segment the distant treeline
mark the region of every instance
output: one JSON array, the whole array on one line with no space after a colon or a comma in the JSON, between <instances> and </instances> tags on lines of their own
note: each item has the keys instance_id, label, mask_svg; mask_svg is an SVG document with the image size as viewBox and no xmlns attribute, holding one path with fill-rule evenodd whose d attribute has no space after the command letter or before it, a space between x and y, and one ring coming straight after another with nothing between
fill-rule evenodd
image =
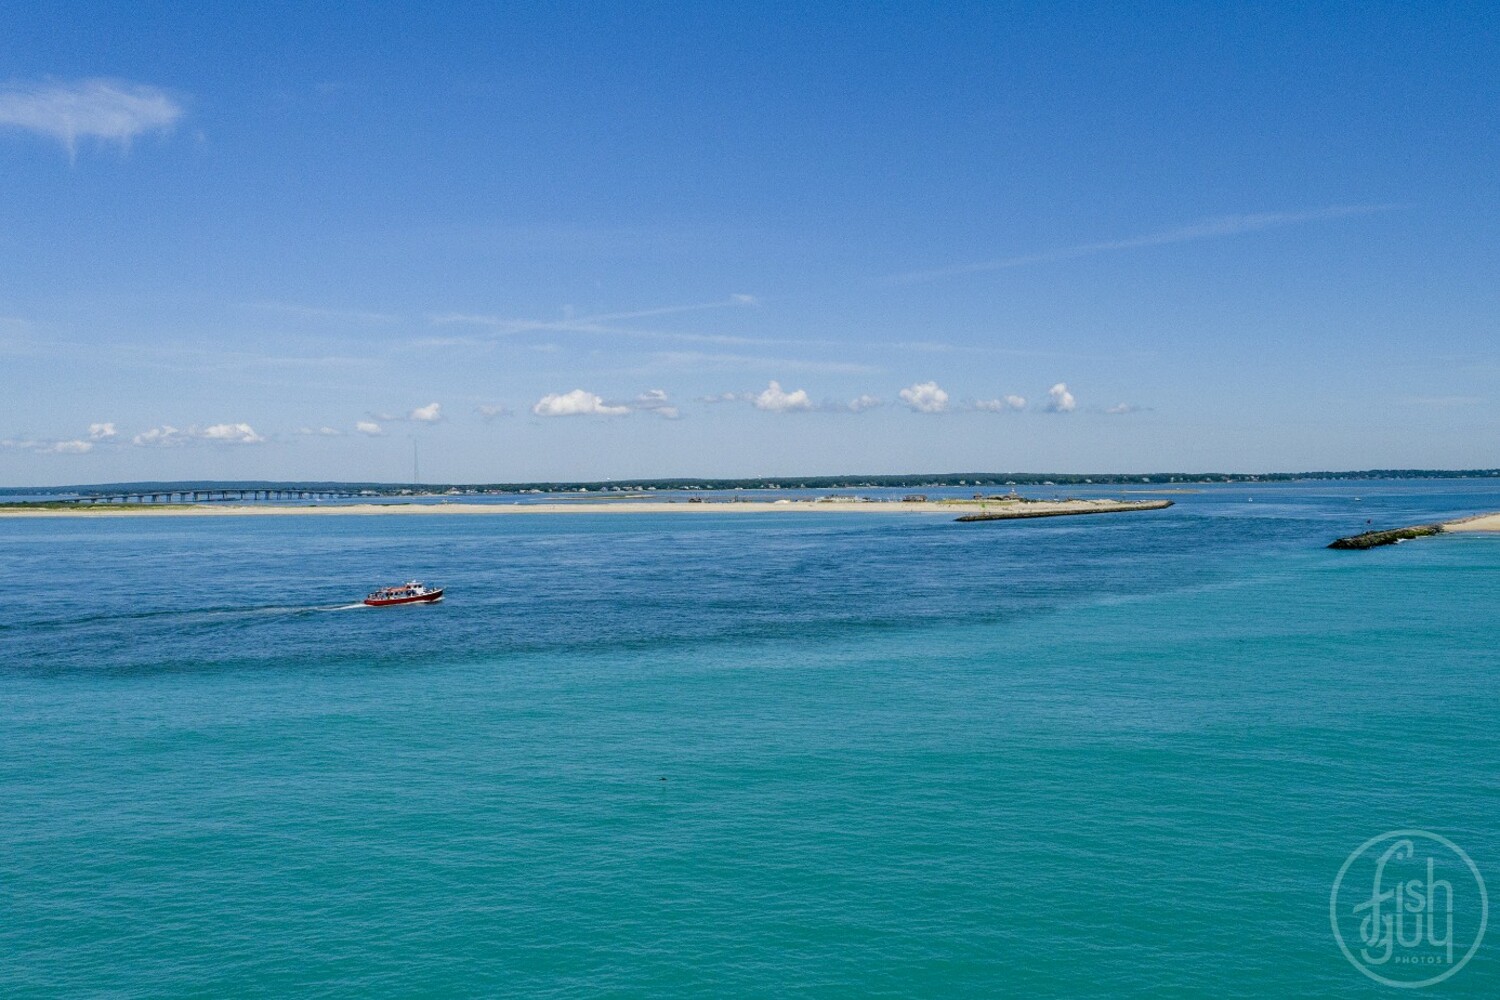
<instances>
[{"instance_id":1,"label":"distant treeline","mask_svg":"<svg viewBox=\"0 0 1500 1000\"><path fill-rule=\"evenodd\" d=\"M1254 474L1216 473L1063 474L1059 473L973 473L788 477L629 479L564 482L395 484L389 483L226 481L147 482L51 487L0 488L0 495L78 495L140 493L194 490L290 490L361 493L373 496L393 496L407 494L492 493L634 492L660 490L839 489L1042 486L1137 485L1183 486L1195 484L1254 483L1342 480L1346 481L1483 478L1500 476L1498 469L1458 470L1393 469Z\"/></svg>"}]
</instances>

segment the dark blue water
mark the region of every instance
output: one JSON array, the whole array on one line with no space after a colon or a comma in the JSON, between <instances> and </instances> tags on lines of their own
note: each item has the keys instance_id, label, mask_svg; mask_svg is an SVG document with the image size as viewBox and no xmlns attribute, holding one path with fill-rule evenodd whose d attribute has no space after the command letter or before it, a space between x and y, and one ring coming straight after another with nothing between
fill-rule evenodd
<instances>
[{"instance_id":1,"label":"dark blue water","mask_svg":"<svg viewBox=\"0 0 1500 1000\"><path fill-rule=\"evenodd\" d=\"M1329 928L1329 887L1348 853L1371 836L1406 826L1434 830L1461 844L1484 873L1500 871L1500 537L1445 536L1357 554L1323 549L1337 535L1500 508L1500 486L1483 482L1236 485L1185 495L1167 512L962 526L928 515L860 514L0 519L0 571L21 590L0 607L0 992L9 995L680 995L1367 996L1383 991L1343 958ZM350 606L371 585L415 576L449 587L441 606L376 610ZM1491 942L1434 994L1495 996L1500 977Z\"/></svg>"}]
</instances>

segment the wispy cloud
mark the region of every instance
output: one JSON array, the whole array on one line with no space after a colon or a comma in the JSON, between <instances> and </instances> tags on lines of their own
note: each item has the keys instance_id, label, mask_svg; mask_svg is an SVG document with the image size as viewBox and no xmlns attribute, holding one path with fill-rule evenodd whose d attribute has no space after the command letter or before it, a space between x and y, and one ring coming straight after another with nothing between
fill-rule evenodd
<instances>
[{"instance_id":1,"label":"wispy cloud","mask_svg":"<svg viewBox=\"0 0 1500 1000\"><path fill-rule=\"evenodd\" d=\"M345 321L368 324L387 324L399 322L401 317L392 314L364 310L335 308L269 301L245 302L245 307L261 311L283 314L307 319Z\"/></svg>"},{"instance_id":2,"label":"wispy cloud","mask_svg":"<svg viewBox=\"0 0 1500 1000\"><path fill-rule=\"evenodd\" d=\"M770 370L800 372L815 372L839 374L868 374L880 371L879 367L853 362L808 360L729 353L710 353L691 351L665 351L653 353L652 359L659 366L699 371L730 370Z\"/></svg>"},{"instance_id":3,"label":"wispy cloud","mask_svg":"<svg viewBox=\"0 0 1500 1000\"><path fill-rule=\"evenodd\" d=\"M916 283L965 275L1068 260L1110 252L1229 237L1305 223L1381 213L1400 207L1392 204L1332 206L1314 210L1294 212L1285 211L1219 216L1202 219L1182 226L1122 239L1087 243L1036 253L1006 257L933 269L914 271L890 276L888 280L897 283Z\"/></svg>"},{"instance_id":4,"label":"wispy cloud","mask_svg":"<svg viewBox=\"0 0 1500 1000\"><path fill-rule=\"evenodd\" d=\"M865 346L877 348L886 348L920 354L984 355L1055 360L1071 360L1094 361L1109 360L1113 355L1067 351L997 347L990 345L965 345L928 341L898 341L887 344L875 342ZM1138 350L1127 352L1134 356L1143 356L1149 353Z\"/></svg>"},{"instance_id":5,"label":"wispy cloud","mask_svg":"<svg viewBox=\"0 0 1500 1000\"><path fill-rule=\"evenodd\" d=\"M848 347L844 342L822 339L795 337L762 337L698 332L637 326L629 321L673 314L759 306L759 299L747 294L736 294L725 299L628 311L576 315L570 307L564 309L563 318L547 320L454 312L432 315L429 320L436 325L466 325L485 329L489 338L500 339L530 333L598 338L605 342L664 341L687 345L710 345L726 348L788 348ZM779 364L777 359L724 354L715 356L722 365L767 366ZM424 346L481 346L485 342L462 338L429 338L419 342ZM706 358L710 356L668 352L657 357L679 360L691 357ZM531 345L535 349L559 350L557 343ZM848 366L844 370L872 371L868 366Z\"/></svg>"},{"instance_id":6,"label":"wispy cloud","mask_svg":"<svg viewBox=\"0 0 1500 1000\"><path fill-rule=\"evenodd\" d=\"M0 89L0 125L27 130L58 140L73 159L80 140L93 139L127 147L135 137L151 132L170 130L185 113L182 104L168 92L157 87L107 79L87 79L73 82L14 84Z\"/></svg>"},{"instance_id":7,"label":"wispy cloud","mask_svg":"<svg viewBox=\"0 0 1500 1000\"><path fill-rule=\"evenodd\" d=\"M403 413L394 411L366 411L365 418L356 428L363 433L380 433L380 425L388 423L400 423L404 422L434 424L442 420L442 405L438 402L432 402ZM363 429L366 425L377 429L373 431Z\"/></svg>"},{"instance_id":8,"label":"wispy cloud","mask_svg":"<svg viewBox=\"0 0 1500 1000\"><path fill-rule=\"evenodd\" d=\"M725 299L706 302L648 308L640 310L590 315L580 318L579 322L610 322L633 319L737 307L753 306L758 304L757 297L746 294L734 294Z\"/></svg>"},{"instance_id":9,"label":"wispy cloud","mask_svg":"<svg viewBox=\"0 0 1500 1000\"><path fill-rule=\"evenodd\" d=\"M618 339L666 340L687 343L707 343L729 345L743 345L767 342L752 338L737 336L623 327L593 318L568 319L549 321L472 314L448 313L431 316L431 322L437 325L468 325L486 328L495 336L505 337L534 332L597 336ZM434 339L423 342L428 346L440 346Z\"/></svg>"},{"instance_id":10,"label":"wispy cloud","mask_svg":"<svg viewBox=\"0 0 1500 1000\"><path fill-rule=\"evenodd\" d=\"M755 305L758 301L750 295L735 295L723 300L656 307L637 310L576 316L567 308L562 319L544 320L454 312L432 315L431 322L438 325L469 325L487 328L495 335L505 336L531 332L564 333L630 338L674 340L684 342L731 344L748 344L761 342L754 338L664 330L645 329L617 324L637 319Z\"/></svg>"},{"instance_id":11,"label":"wispy cloud","mask_svg":"<svg viewBox=\"0 0 1500 1000\"><path fill-rule=\"evenodd\" d=\"M1401 398L1399 402L1404 405L1438 408L1448 408L1474 406L1484 401L1481 397L1464 395L1433 395L1431 396L1409 396Z\"/></svg>"},{"instance_id":12,"label":"wispy cloud","mask_svg":"<svg viewBox=\"0 0 1500 1000\"><path fill-rule=\"evenodd\" d=\"M89 425L87 436L71 439L0 439L0 448L29 451L46 454L86 454L92 452L97 444L107 444L117 437L118 433L114 423L100 422Z\"/></svg>"},{"instance_id":13,"label":"wispy cloud","mask_svg":"<svg viewBox=\"0 0 1500 1000\"><path fill-rule=\"evenodd\" d=\"M95 445L93 441L80 439L62 440L2 439L0 443L0 448L29 451L45 454L86 454L92 451Z\"/></svg>"},{"instance_id":14,"label":"wispy cloud","mask_svg":"<svg viewBox=\"0 0 1500 1000\"><path fill-rule=\"evenodd\" d=\"M977 411L999 413L1025 410L1027 400L1019 395L1011 395L989 399L983 399L975 401L972 408Z\"/></svg>"},{"instance_id":15,"label":"wispy cloud","mask_svg":"<svg viewBox=\"0 0 1500 1000\"><path fill-rule=\"evenodd\" d=\"M652 389L637 396L633 402L629 404L631 409L643 412L651 412L666 419L675 420L681 416L679 408L671 402L666 392L661 389Z\"/></svg>"},{"instance_id":16,"label":"wispy cloud","mask_svg":"<svg viewBox=\"0 0 1500 1000\"><path fill-rule=\"evenodd\" d=\"M355 430L359 433L368 436L382 436L384 432L382 426L377 422L369 420L356 421Z\"/></svg>"}]
</instances>

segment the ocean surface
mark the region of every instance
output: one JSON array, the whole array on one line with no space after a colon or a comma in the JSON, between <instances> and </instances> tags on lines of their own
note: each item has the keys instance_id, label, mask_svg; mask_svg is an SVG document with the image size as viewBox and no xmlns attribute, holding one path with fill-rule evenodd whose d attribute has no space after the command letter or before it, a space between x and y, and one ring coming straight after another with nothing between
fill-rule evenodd
<instances>
[{"instance_id":1,"label":"ocean surface","mask_svg":"<svg viewBox=\"0 0 1500 1000\"><path fill-rule=\"evenodd\" d=\"M1391 995L1343 957L1329 927L1329 888L1350 851L1386 830L1418 827L1450 837L1500 887L1500 536L1443 536L1360 553L1325 550L1334 536L1500 508L1500 484L1487 480L1205 486L1163 512L963 526L941 517L857 513L0 520L0 996L1353 997ZM1500 929L1486 943L1434 996L1500 996ZM449 588L438 606L371 610L355 604L369 587L416 577Z\"/></svg>"}]
</instances>

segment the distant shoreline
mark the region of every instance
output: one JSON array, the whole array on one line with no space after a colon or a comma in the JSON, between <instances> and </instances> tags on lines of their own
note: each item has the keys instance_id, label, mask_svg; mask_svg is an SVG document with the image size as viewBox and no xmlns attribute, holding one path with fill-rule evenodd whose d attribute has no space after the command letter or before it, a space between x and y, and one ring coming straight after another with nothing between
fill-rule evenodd
<instances>
[{"instance_id":1,"label":"distant shoreline","mask_svg":"<svg viewBox=\"0 0 1500 1000\"><path fill-rule=\"evenodd\" d=\"M299 505L231 504L158 504L25 507L0 508L0 518L222 517L227 516L389 516L597 514L763 514L786 513L862 513L958 516L983 513L992 520L1026 519L1064 514L1099 514L1161 509L1172 504L1166 500L1081 500L1051 501L962 499L911 501L836 499L801 500L685 501L580 500L565 502L476 504L460 502L371 504L367 503Z\"/></svg>"},{"instance_id":2,"label":"distant shoreline","mask_svg":"<svg viewBox=\"0 0 1500 1000\"><path fill-rule=\"evenodd\" d=\"M264 491L359 494L380 497L453 495L586 494L617 492L772 490L993 488L1012 487L1030 488L1169 487L1269 485L1315 481L1344 482L1479 479L1500 479L1500 469L1370 469L1251 473L1237 472L1048 473L1044 472L968 472L859 475L720 477L663 477L475 483L449 482L402 483L361 481L220 480L143 481L64 485L0 486L0 496L108 495L202 491L217 492Z\"/></svg>"}]
</instances>

